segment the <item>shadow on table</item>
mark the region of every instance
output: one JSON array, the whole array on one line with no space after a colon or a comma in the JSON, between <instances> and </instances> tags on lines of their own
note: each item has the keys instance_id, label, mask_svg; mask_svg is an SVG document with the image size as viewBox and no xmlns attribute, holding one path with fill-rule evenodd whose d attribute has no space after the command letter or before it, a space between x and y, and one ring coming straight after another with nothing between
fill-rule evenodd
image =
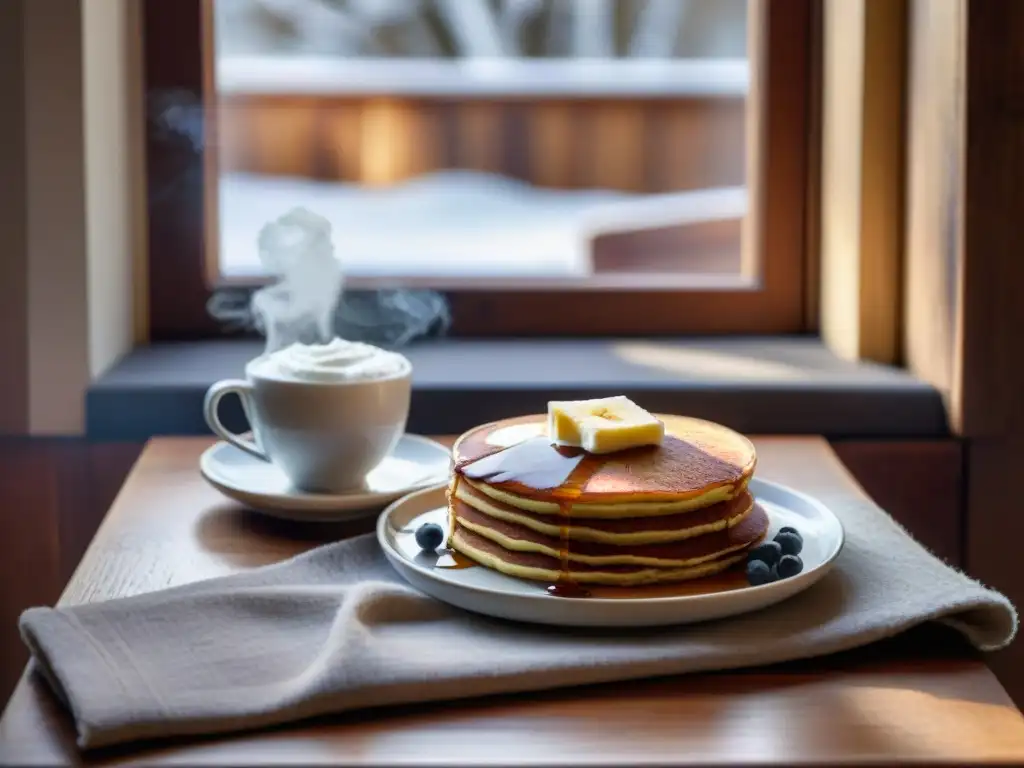
<instances>
[{"instance_id":1,"label":"shadow on table","mask_svg":"<svg viewBox=\"0 0 1024 768\"><path fill-rule=\"evenodd\" d=\"M310 756L337 749L339 754L366 749L384 739L393 751L448 748L451 759L480 757L473 745L443 744L453 729L475 730L482 735L505 728L540 728L539 744L550 738L579 738L584 732L564 733L566 715L580 716L580 709L611 703L642 741L647 728L655 742L666 735L657 722L671 719L697 752L712 750L725 733L739 726L749 740L759 741L768 737L749 732L771 702L788 701L787 712L816 721L822 742L812 746L815 752L844 753L849 758L898 753L907 758L933 755L937 743L910 744L903 733L888 728L884 718L857 695L858 690L888 690L887 705L920 703L925 696L990 707L993 715L1005 716L1008 704L986 680L988 674L969 660L974 654L956 633L931 624L857 650L814 659L743 670L649 679L631 682L460 700L440 704L396 706L315 718L281 726L228 735L139 742L76 755L70 720L40 677L32 675L28 681L35 710L28 715L37 725L45 722L53 733L51 748L72 761L111 763L177 761L245 763L247 757L262 763L272 755ZM932 733L930 724L921 722L922 732ZM549 719L557 734L542 727ZM979 684L965 683L963 677L976 678ZM843 728L829 727L830 720L842 723ZM950 676L961 681L950 689Z\"/></svg>"},{"instance_id":2,"label":"shadow on table","mask_svg":"<svg viewBox=\"0 0 1024 768\"><path fill-rule=\"evenodd\" d=\"M377 516L373 513L362 519L340 522L301 522L276 519L233 504L225 504L213 508L198 520L195 527L196 540L205 551L216 554L236 566L251 567L278 562L324 544L370 533L374 530Z\"/></svg>"}]
</instances>

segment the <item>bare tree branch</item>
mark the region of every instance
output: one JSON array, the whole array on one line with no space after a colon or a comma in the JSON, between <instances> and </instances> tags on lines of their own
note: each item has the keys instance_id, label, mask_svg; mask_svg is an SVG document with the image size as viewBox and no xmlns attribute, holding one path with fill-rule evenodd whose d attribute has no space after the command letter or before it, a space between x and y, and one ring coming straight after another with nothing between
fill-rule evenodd
<instances>
[{"instance_id":1,"label":"bare tree branch","mask_svg":"<svg viewBox=\"0 0 1024 768\"><path fill-rule=\"evenodd\" d=\"M543 0L502 0L499 13L499 29L506 52L510 55L515 56L523 55L519 43L519 35L524 25L543 10Z\"/></svg>"},{"instance_id":2,"label":"bare tree branch","mask_svg":"<svg viewBox=\"0 0 1024 768\"><path fill-rule=\"evenodd\" d=\"M574 5L571 50L573 56L584 58L610 58L615 56L614 34L615 18L614 0L578 0Z\"/></svg>"},{"instance_id":3,"label":"bare tree branch","mask_svg":"<svg viewBox=\"0 0 1024 768\"><path fill-rule=\"evenodd\" d=\"M258 4L275 16L288 22L307 44L319 44L324 47L345 52L355 52L366 39L366 31L363 26L336 5L328 5L318 0L257 0Z\"/></svg>"},{"instance_id":4,"label":"bare tree branch","mask_svg":"<svg viewBox=\"0 0 1024 768\"><path fill-rule=\"evenodd\" d=\"M456 42L458 55L481 58L506 56L506 52L494 14L486 0L434 0L438 11L450 30Z\"/></svg>"},{"instance_id":5,"label":"bare tree branch","mask_svg":"<svg viewBox=\"0 0 1024 768\"><path fill-rule=\"evenodd\" d=\"M441 46L422 16L423 0L349 0L348 6L352 14L362 21L368 29L369 34L374 35L383 27L396 27L399 39L403 45L403 53L410 56L432 57L441 54Z\"/></svg>"},{"instance_id":6,"label":"bare tree branch","mask_svg":"<svg viewBox=\"0 0 1024 768\"><path fill-rule=\"evenodd\" d=\"M686 17L691 9L691 0L647 0L641 10L630 42L628 56L636 58L668 58L672 56Z\"/></svg>"}]
</instances>

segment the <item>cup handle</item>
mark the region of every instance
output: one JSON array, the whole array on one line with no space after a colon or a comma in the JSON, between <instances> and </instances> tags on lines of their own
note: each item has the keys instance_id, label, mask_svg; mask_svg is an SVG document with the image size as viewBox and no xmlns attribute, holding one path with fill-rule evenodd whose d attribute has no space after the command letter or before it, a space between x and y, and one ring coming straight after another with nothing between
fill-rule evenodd
<instances>
[{"instance_id":1,"label":"cup handle","mask_svg":"<svg viewBox=\"0 0 1024 768\"><path fill-rule=\"evenodd\" d=\"M254 456L268 462L269 458L254 441L247 439L228 430L221 422L219 416L219 407L221 399L226 395L234 393L238 395L242 402L243 408L251 424L252 420L251 415L252 411L251 402L253 387L248 381L240 380L223 380L213 384L206 393L203 406L206 423L214 433L229 443Z\"/></svg>"}]
</instances>

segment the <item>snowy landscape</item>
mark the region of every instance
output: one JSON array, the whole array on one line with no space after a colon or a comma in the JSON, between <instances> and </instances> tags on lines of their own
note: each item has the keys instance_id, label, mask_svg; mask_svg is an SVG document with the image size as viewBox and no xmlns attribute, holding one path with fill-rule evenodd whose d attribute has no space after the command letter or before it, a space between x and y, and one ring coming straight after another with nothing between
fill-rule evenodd
<instances>
[{"instance_id":1,"label":"snowy landscape","mask_svg":"<svg viewBox=\"0 0 1024 768\"><path fill-rule=\"evenodd\" d=\"M432 96L455 98L562 94L568 96L742 96L747 92L746 0L216 0L217 85L220 93L316 93ZM336 248L348 274L374 276L571 278L591 275L590 242L599 233L743 216L747 206L743 188L680 193L646 194L601 190L558 190L541 188L494 174L462 170L442 170L385 187L238 172L224 173L220 184L221 270L226 277L243 278L261 274L255 244L260 226L294 206L303 206L327 218L332 224Z\"/></svg>"},{"instance_id":2,"label":"snowy landscape","mask_svg":"<svg viewBox=\"0 0 1024 768\"><path fill-rule=\"evenodd\" d=\"M232 174L222 177L220 190L221 268L225 277L248 278L262 273L255 242L261 226L294 206L306 207L331 222L336 250L348 274L375 277L401 276L534 278L539 277L578 278L592 275L590 241L601 233L668 226L687 222L742 218L747 208L744 189L726 189L656 195L637 195L605 190L547 190L495 175L465 171L449 171L427 175L403 184L382 188L369 188L354 184Z\"/></svg>"},{"instance_id":3,"label":"snowy landscape","mask_svg":"<svg viewBox=\"0 0 1024 768\"><path fill-rule=\"evenodd\" d=\"M219 55L285 54L333 57L474 58L502 57L676 59L699 58L743 58L746 54L747 0L215 0L216 42Z\"/></svg>"}]
</instances>

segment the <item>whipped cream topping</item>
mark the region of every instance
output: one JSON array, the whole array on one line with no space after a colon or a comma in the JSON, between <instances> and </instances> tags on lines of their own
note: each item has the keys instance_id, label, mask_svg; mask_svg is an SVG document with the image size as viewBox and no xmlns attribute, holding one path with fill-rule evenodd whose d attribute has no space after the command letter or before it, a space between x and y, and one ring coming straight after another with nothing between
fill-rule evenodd
<instances>
[{"instance_id":1,"label":"whipped cream topping","mask_svg":"<svg viewBox=\"0 0 1024 768\"><path fill-rule=\"evenodd\" d=\"M409 370L411 364L403 355L385 350L370 344L334 338L329 343L308 345L297 343L273 353L265 358L261 367L286 377L300 381L319 382L325 383L381 379L401 375Z\"/></svg>"}]
</instances>

